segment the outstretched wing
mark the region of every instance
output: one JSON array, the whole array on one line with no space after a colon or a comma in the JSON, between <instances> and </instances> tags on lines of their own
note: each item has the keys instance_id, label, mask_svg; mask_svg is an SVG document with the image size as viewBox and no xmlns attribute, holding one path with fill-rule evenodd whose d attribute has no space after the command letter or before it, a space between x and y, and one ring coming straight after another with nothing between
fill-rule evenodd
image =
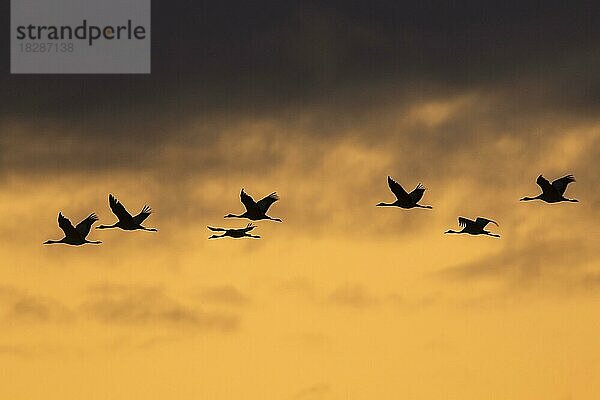
<instances>
[{"instance_id":1,"label":"outstretched wing","mask_svg":"<svg viewBox=\"0 0 600 400\"><path fill-rule=\"evenodd\" d=\"M257 226L250 224L252 223L249 224L244 228L241 229L239 230L246 233L254 229Z\"/></svg>"},{"instance_id":2,"label":"outstretched wing","mask_svg":"<svg viewBox=\"0 0 600 400\"><path fill-rule=\"evenodd\" d=\"M458 217L458 223L460 227L465 227L467 226L475 223L475 221L469 219L464 217Z\"/></svg>"},{"instance_id":3,"label":"outstretched wing","mask_svg":"<svg viewBox=\"0 0 600 400\"><path fill-rule=\"evenodd\" d=\"M79 232L73 226L70 220L64 216L63 216L61 212L59 212L58 219L58 224L59 226L63 231L66 237L71 238L80 238L81 236Z\"/></svg>"},{"instance_id":4,"label":"outstretched wing","mask_svg":"<svg viewBox=\"0 0 600 400\"><path fill-rule=\"evenodd\" d=\"M207 226L208 229L215 232L226 231L226 229L222 228L217 228L209 226Z\"/></svg>"},{"instance_id":5,"label":"outstretched wing","mask_svg":"<svg viewBox=\"0 0 600 400\"><path fill-rule=\"evenodd\" d=\"M254 201L252 197L246 193L245 192L243 188L242 189L240 195L241 202L242 202L248 212L253 212L260 211L258 204Z\"/></svg>"},{"instance_id":6,"label":"outstretched wing","mask_svg":"<svg viewBox=\"0 0 600 400\"><path fill-rule=\"evenodd\" d=\"M567 186L571 183L576 181L573 175L568 175L561 178L557 179L552 182L552 186L558 191L560 195L563 195L566 190Z\"/></svg>"},{"instance_id":7,"label":"outstretched wing","mask_svg":"<svg viewBox=\"0 0 600 400\"><path fill-rule=\"evenodd\" d=\"M129 212L125 208L123 204L111 194L109 194L109 204L112 211L117 217L121 222L130 223L133 221L133 218Z\"/></svg>"},{"instance_id":8,"label":"outstretched wing","mask_svg":"<svg viewBox=\"0 0 600 400\"><path fill-rule=\"evenodd\" d=\"M416 203L422 198L424 193L426 189L425 188L420 182L415 189L409 194L412 199L414 203Z\"/></svg>"},{"instance_id":9,"label":"outstretched wing","mask_svg":"<svg viewBox=\"0 0 600 400\"><path fill-rule=\"evenodd\" d=\"M98 221L98 216L94 213L93 213L79 223L75 228L78 231L82 238L86 238L89 233L92 226L94 222Z\"/></svg>"},{"instance_id":10,"label":"outstretched wing","mask_svg":"<svg viewBox=\"0 0 600 400\"><path fill-rule=\"evenodd\" d=\"M147 205L144 205L144 206L140 212L140 213L133 217L134 222L139 225L140 224L149 216L152 212L151 208Z\"/></svg>"},{"instance_id":11,"label":"outstretched wing","mask_svg":"<svg viewBox=\"0 0 600 400\"><path fill-rule=\"evenodd\" d=\"M495 221L481 217L477 217L475 221L475 223L481 227L483 230L487 224L492 223L496 225L496 226L500 226Z\"/></svg>"},{"instance_id":12,"label":"outstretched wing","mask_svg":"<svg viewBox=\"0 0 600 400\"><path fill-rule=\"evenodd\" d=\"M550 182L541 175L539 175L535 182L539 185L542 190L543 193L550 193L554 191L554 189Z\"/></svg>"},{"instance_id":13,"label":"outstretched wing","mask_svg":"<svg viewBox=\"0 0 600 400\"><path fill-rule=\"evenodd\" d=\"M388 177L388 185L390 189L394 194L398 200L405 201L410 201L411 200L411 196L407 193L401 185L389 176Z\"/></svg>"},{"instance_id":14,"label":"outstretched wing","mask_svg":"<svg viewBox=\"0 0 600 400\"><path fill-rule=\"evenodd\" d=\"M279 198L275 191L269 195L265 197L257 202L257 206L265 213L266 213L271 205L275 202L279 200Z\"/></svg>"}]
</instances>

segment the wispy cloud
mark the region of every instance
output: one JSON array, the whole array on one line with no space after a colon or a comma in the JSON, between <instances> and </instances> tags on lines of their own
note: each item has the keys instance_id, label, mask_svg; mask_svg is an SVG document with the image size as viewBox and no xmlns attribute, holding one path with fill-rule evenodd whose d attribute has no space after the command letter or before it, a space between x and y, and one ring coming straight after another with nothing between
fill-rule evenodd
<instances>
[{"instance_id":1,"label":"wispy cloud","mask_svg":"<svg viewBox=\"0 0 600 400\"><path fill-rule=\"evenodd\" d=\"M200 290L199 297L203 302L215 304L235 306L242 306L246 305L251 301L250 298L235 287L231 285L219 286L207 287Z\"/></svg>"},{"instance_id":2,"label":"wispy cloud","mask_svg":"<svg viewBox=\"0 0 600 400\"><path fill-rule=\"evenodd\" d=\"M345 284L333 290L328 298L329 302L336 305L354 308L363 308L371 306L377 303L377 299L373 295L372 296L364 286L357 284Z\"/></svg>"},{"instance_id":3,"label":"wispy cloud","mask_svg":"<svg viewBox=\"0 0 600 400\"><path fill-rule=\"evenodd\" d=\"M9 356L26 357L30 357L32 354L32 350L26 346L8 345L0 345L0 356Z\"/></svg>"},{"instance_id":4,"label":"wispy cloud","mask_svg":"<svg viewBox=\"0 0 600 400\"><path fill-rule=\"evenodd\" d=\"M89 299L83 305L83 309L87 315L102 322L112 324L131 324L135 325L162 324L170 327L185 326L192 328L208 329L227 332L238 330L240 318L237 314L207 311L198 308L188 304L184 304L168 296L162 288L156 287L112 285L94 286L90 291Z\"/></svg>"},{"instance_id":5,"label":"wispy cloud","mask_svg":"<svg viewBox=\"0 0 600 400\"><path fill-rule=\"evenodd\" d=\"M14 322L46 323L49 322L64 322L75 318L75 313L59 301L50 297L31 295L25 291L15 287L9 286L0 287L0 305L5 311L5 319Z\"/></svg>"},{"instance_id":6,"label":"wispy cloud","mask_svg":"<svg viewBox=\"0 0 600 400\"><path fill-rule=\"evenodd\" d=\"M595 263L599 257L596 247L588 241L568 238L570 239L561 239L525 241L504 247L501 251L483 257L474 261L450 267L438 273L441 278L468 279L496 279L505 280L517 287L523 287L539 281L555 280L569 286L584 277L588 277L588 282L593 282L594 278L583 267L587 264Z\"/></svg>"}]
</instances>

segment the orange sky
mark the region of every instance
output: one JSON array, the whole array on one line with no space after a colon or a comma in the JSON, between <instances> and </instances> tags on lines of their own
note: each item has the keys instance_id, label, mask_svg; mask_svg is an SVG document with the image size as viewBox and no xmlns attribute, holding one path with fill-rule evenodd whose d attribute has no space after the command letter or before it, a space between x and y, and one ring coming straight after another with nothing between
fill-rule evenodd
<instances>
[{"instance_id":1,"label":"orange sky","mask_svg":"<svg viewBox=\"0 0 600 400\"><path fill-rule=\"evenodd\" d=\"M4 171L0 180L0 251L3 259L0 274L0 364L0 397L10 399L290 399L593 399L600 390L600 349L597 345L600 277L597 171L600 123L593 119L541 112L532 117L509 118L512 106L504 95L469 92L399 101L358 113L325 105L284 110L268 116L225 116L170 124L170 137L150 144L116 137L113 142L79 138L75 127L48 124L44 135L35 136L36 127L17 118L2 125L6 165L30 162ZM102 246L41 246L43 240L61 238L55 219L59 209L75 223L94 210L102 223L113 223L106 197L113 192L133 213L148 202L155 212L146 222L160 232L91 231L90 239L103 241ZM281 197L269 213L285 223L260 222L255 231L263 240L209 240L206 225L243 226L247 221L223 220L225 213L242 211L238 196L241 186L256 198L276 190ZM578 179L567 191L579 204L519 203L518 198L539 193L534 180L540 172L550 180L571 172ZM385 182L389 173L409 189L421 182L428 188L422 201L434 210L379 209L376 202L393 200ZM499 222L502 239L442 235L446 229L455 229L457 215L489 217Z\"/></svg>"}]
</instances>

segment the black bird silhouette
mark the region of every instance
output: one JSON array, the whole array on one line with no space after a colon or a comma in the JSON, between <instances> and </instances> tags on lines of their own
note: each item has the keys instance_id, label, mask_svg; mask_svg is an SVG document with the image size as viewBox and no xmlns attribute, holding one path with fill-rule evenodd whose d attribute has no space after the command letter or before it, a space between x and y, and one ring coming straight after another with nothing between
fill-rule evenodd
<instances>
[{"instance_id":1,"label":"black bird silhouette","mask_svg":"<svg viewBox=\"0 0 600 400\"><path fill-rule=\"evenodd\" d=\"M567 175L561 178L555 180L551 183L541 175L537 178L536 182L542 190L542 193L535 197L524 197L519 200L522 201L527 201L539 199L548 203L554 203L566 201L569 202L578 202L578 200L565 198L564 193L570 183L575 182L575 179L573 175Z\"/></svg>"},{"instance_id":2,"label":"black bird silhouette","mask_svg":"<svg viewBox=\"0 0 600 400\"><path fill-rule=\"evenodd\" d=\"M239 215L229 214L224 217L227 218L246 218L254 221L266 219L281 222L283 221L278 218L273 218L267 215L266 214L271 205L279 199L275 191L257 202L255 202L251 196L245 193L243 187L240 194L241 201L247 210L244 213Z\"/></svg>"},{"instance_id":3,"label":"black bird silhouette","mask_svg":"<svg viewBox=\"0 0 600 400\"><path fill-rule=\"evenodd\" d=\"M254 235L248 233L256 227L250 223L244 228L233 229L217 228L207 226L208 229L214 232L225 232L221 235L213 235L209 237L209 239L220 238L228 236L234 238L240 238L247 237L260 239L260 236Z\"/></svg>"},{"instance_id":4,"label":"black bird silhouette","mask_svg":"<svg viewBox=\"0 0 600 400\"><path fill-rule=\"evenodd\" d=\"M42 244L65 244L79 246L87 243L94 244L100 244L100 241L90 241L86 239L94 222L95 222L99 219L94 212L74 227L69 219L64 216L59 211L58 220L58 224L66 236L60 240L48 240Z\"/></svg>"},{"instance_id":5,"label":"black bird silhouette","mask_svg":"<svg viewBox=\"0 0 600 400\"><path fill-rule=\"evenodd\" d=\"M126 209L122 203L111 194L109 194L109 204L112 211L117 217L118 221L112 225L100 225L95 229L100 229L119 228L125 230L143 230L156 232L157 228L147 228L141 225L142 223L152 212L148 205L144 205L140 213L133 217Z\"/></svg>"},{"instance_id":6,"label":"black bird silhouette","mask_svg":"<svg viewBox=\"0 0 600 400\"><path fill-rule=\"evenodd\" d=\"M463 228L461 231L457 231L449 230L444 233L464 234L479 235L486 235L500 238L500 235L491 233L483 229L490 223L494 223L497 227L498 225L495 221L481 217L477 217L475 221L468 219L464 217L459 217L458 222L459 226Z\"/></svg>"},{"instance_id":7,"label":"black bird silhouette","mask_svg":"<svg viewBox=\"0 0 600 400\"><path fill-rule=\"evenodd\" d=\"M417 204L423 196L426 189L420 182L415 189L411 193L407 193L401 185L389 176L387 178L389 188L397 198L396 202L390 203L379 202L376 206L393 206L406 209L415 208L423 208L432 209L432 206L428 205L423 205Z\"/></svg>"}]
</instances>

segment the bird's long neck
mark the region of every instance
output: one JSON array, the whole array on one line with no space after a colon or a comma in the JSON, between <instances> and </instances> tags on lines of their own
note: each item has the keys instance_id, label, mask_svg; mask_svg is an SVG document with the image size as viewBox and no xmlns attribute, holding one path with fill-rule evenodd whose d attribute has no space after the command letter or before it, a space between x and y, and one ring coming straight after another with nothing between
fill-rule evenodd
<instances>
[{"instance_id":1,"label":"bird's long neck","mask_svg":"<svg viewBox=\"0 0 600 400\"><path fill-rule=\"evenodd\" d=\"M117 227L117 223L116 223L112 225L100 225L95 228L97 229L106 229L115 228Z\"/></svg>"},{"instance_id":2,"label":"bird's long neck","mask_svg":"<svg viewBox=\"0 0 600 400\"><path fill-rule=\"evenodd\" d=\"M541 195L539 195L535 197L524 197L519 200L521 201L528 201L535 200L539 199Z\"/></svg>"},{"instance_id":3,"label":"bird's long neck","mask_svg":"<svg viewBox=\"0 0 600 400\"><path fill-rule=\"evenodd\" d=\"M142 227L142 230L153 232L157 232L158 230L155 228L150 228Z\"/></svg>"},{"instance_id":4,"label":"bird's long neck","mask_svg":"<svg viewBox=\"0 0 600 400\"><path fill-rule=\"evenodd\" d=\"M569 199L565 198L566 201L571 202L578 202L578 200L576 199Z\"/></svg>"},{"instance_id":5,"label":"bird's long neck","mask_svg":"<svg viewBox=\"0 0 600 400\"><path fill-rule=\"evenodd\" d=\"M491 233L489 232L487 232L486 235L494 237L500 238L500 235Z\"/></svg>"},{"instance_id":6,"label":"bird's long neck","mask_svg":"<svg viewBox=\"0 0 600 400\"><path fill-rule=\"evenodd\" d=\"M395 204L393 203L389 203L381 202L376 205L377 206L381 206L379 207L386 206L395 206Z\"/></svg>"},{"instance_id":7,"label":"bird's long neck","mask_svg":"<svg viewBox=\"0 0 600 400\"><path fill-rule=\"evenodd\" d=\"M278 222L282 222L282 220L278 218L273 218L269 216L265 216L267 217L267 219Z\"/></svg>"},{"instance_id":8,"label":"bird's long neck","mask_svg":"<svg viewBox=\"0 0 600 400\"><path fill-rule=\"evenodd\" d=\"M459 234L464 232L460 231L449 230L444 233L449 234Z\"/></svg>"},{"instance_id":9,"label":"bird's long neck","mask_svg":"<svg viewBox=\"0 0 600 400\"><path fill-rule=\"evenodd\" d=\"M233 214L229 214L224 217L225 218L243 218L243 214L237 215Z\"/></svg>"},{"instance_id":10,"label":"bird's long neck","mask_svg":"<svg viewBox=\"0 0 600 400\"><path fill-rule=\"evenodd\" d=\"M86 240L85 243L92 244L100 244L103 242L99 241L92 241Z\"/></svg>"},{"instance_id":11,"label":"bird's long neck","mask_svg":"<svg viewBox=\"0 0 600 400\"><path fill-rule=\"evenodd\" d=\"M52 244L58 244L63 243L63 242L62 238L61 240L48 240L42 244L45 244L43 245Z\"/></svg>"},{"instance_id":12,"label":"bird's long neck","mask_svg":"<svg viewBox=\"0 0 600 400\"><path fill-rule=\"evenodd\" d=\"M433 207L429 205L422 205L416 204L415 207L427 209L432 209Z\"/></svg>"}]
</instances>

